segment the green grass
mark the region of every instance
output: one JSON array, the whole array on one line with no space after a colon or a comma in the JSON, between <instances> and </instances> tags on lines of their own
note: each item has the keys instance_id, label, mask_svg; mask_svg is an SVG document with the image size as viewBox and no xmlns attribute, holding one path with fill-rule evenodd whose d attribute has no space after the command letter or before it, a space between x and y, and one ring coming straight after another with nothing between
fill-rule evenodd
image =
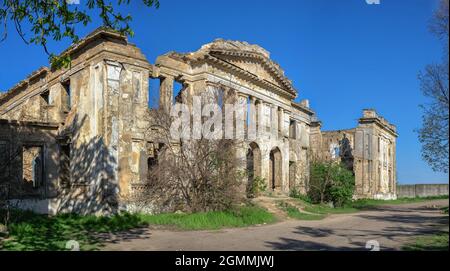
<instances>
[{"instance_id":1,"label":"green grass","mask_svg":"<svg viewBox=\"0 0 450 271\"><path fill-rule=\"evenodd\" d=\"M450 197L446 196L435 196L431 197L427 197L405 198L399 198L395 200L383 200L367 199L363 199L357 200L347 204L346 205L345 207L349 208L347 207L358 209L369 209L377 206L391 204L402 204L420 202L439 199L447 199Z\"/></svg>"},{"instance_id":2,"label":"green grass","mask_svg":"<svg viewBox=\"0 0 450 271\"><path fill-rule=\"evenodd\" d=\"M403 250L414 251L449 251L449 240L448 223L447 219L447 227L437 234L420 236L421 237L416 237L414 241L402 247ZM449 207L448 206L440 208L443 213L448 215L448 211Z\"/></svg>"},{"instance_id":3,"label":"green grass","mask_svg":"<svg viewBox=\"0 0 450 271\"><path fill-rule=\"evenodd\" d=\"M201 213L183 214L161 214L157 215L131 214L126 213L109 217L83 216L71 214L64 214L53 216L39 215L31 212L21 211L15 211L8 226L8 237L0 237L0 250L66 250L66 241L73 240L79 242L81 250L98 250L102 245L102 240L98 237L98 233L112 233L150 225L166 225L186 230L217 229L228 227L241 227L259 224L275 222L275 217L264 209L254 206L241 206L229 211L214 211Z\"/></svg>"},{"instance_id":4,"label":"green grass","mask_svg":"<svg viewBox=\"0 0 450 271\"><path fill-rule=\"evenodd\" d=\"M180 214L170 213L154 215L141 215L142 220L151 225L164 225L173 227L184 230L198 230L209 229L207 230L219 229L229 227L242 227L259 224L270 223L275 222L275 217L265 209L254 206L243 206L227 211L216 211L186 214Z\"/></svg>"},{"instance_id":5,"label":"green grass","mask_svg":"<svg viewBox=\"0 0 450 271\"><path fill-rule=\"evenodd\" d=\"M441 233L433 235L417 237L413 243L408 244L401 248L404 250L413 251L448 251L449 249L449 233L447 232L445 233Z\"/></svg>"},{"instance_id":6,"label":"green grass","mask_svg":"<svg viewBox=\"0 0 450 271\"><path fill-rule=\"evenodd\" d=\"M327 216L326 215L317 213L313 214L302 212L296 207L286 202L283 201L279 202L278 207L286 212L288 216L295 219L304 220L320 220Z\"/></svg>"},{"instance_id":7,"label":"green grass","mask_svg":"<svg viewBox=\"0 0 450 271\"><path fill-rule=\"evenodd\" d=\"M117 215L109 217L82 216L71 214L63 214L50 217L45 215L41 215L26 211L14 211L11 217L12 218L8 226L8 236L2 241L0 238L0 250L66 250L66 241L73 240L79 242L81 250L97 250L101 244L99 239L95 237L96 233L116 232L144 226L145 222L140 219L137 215L125 214Z\"/></svg>"},{"instance_id":8,"label":"green grass","mask_svg":"<svg viewBox=\"0 0 450 271\"><path fill-rule=\"evenodd\" d=\"M305 211L313 213L322 214L336 214L353 213L359 211L359 209L345 206L346 207L339 207L335 208L324 205L320 205L320 204L315 205L311 204L312 205L307 205L304 209Z\"/></svg>"},{"instance_id":9,"label":"green grass","mask_svg":"<svg viewBox=\"0 0 450 271\"><path fill-rule=\"evenodd\" d=\"M359 212L357 211L373 208L377 206L389 204L401 204L418 202L422 202L430 200L441 199L448 199L448 196L443 196L415 198L401 198L394 200L384 200L364 199L358 200L348 203L341 207L336 207L334 208L327 205L321 204L312 204L307 196L302 197L295 196L294 199L304 206L304 211L315 214L324 216L318 217L312 216L312 219L320 219L324 217L329 214L341 214ZM290 217L301 219L304 217L309 218L309 214L300 212L298 209L292 206L290 208L283 205L282 209L286 211ZM448 213L448 207L446 207L441 210Z\"/></svg>"}]
</instances>

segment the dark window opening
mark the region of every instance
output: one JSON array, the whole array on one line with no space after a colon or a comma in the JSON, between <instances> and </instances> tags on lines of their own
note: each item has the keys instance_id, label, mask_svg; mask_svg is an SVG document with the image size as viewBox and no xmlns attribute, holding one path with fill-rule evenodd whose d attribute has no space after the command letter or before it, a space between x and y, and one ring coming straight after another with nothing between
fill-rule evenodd
<instances>
[{"instance_id":1,"label":"dark window opening","mask_svg":"<svg viewBox=\"0 0 450 271\"><path fill-rule=\"evenodd\" d=\"M155 182L157 179L157 168L158 162L156 154L154 156L148 157L147 161L148 173L148 179L150 182L151 183Z\"/></svg>"},{"instance_id":2,"label":"dark window opening","mask_svg":"<svg viewBox=\"0 0 450 271\"><path fill-rule=\"evenodd\" d=\"M296 131L296 122L294 120L290 120L289 129L289 136L291 139L295 139L297 138Z\"/></svg>"},{"instance_id":3,"label":"dark window opening","mask_svg":"<svg viewBox=\"0 0 450 271\"><path fill-rule=\"evenodd\" d=\"M64 109L64 113L65 111L66 113L70 111L72 105L71 96L71 91L70 80L68 80L63 83L62 84L63 90L64 90L62 94L62 105Z\"/></svg>"},{"instance_id":4,"label":"dark window opening","mask_svg":"<svg viewBox=\"0 0 450 271\"><path fill-rule=\"evenodd\" d=\"M70 157L71 149L69 144L65 145L61 145L60 148L60 174L61 184L64 185L68 185L70 182Z\"/></svg>"},{"instance_id":5,"label":"dark window opening","mask_svg":"<svg viewBox=\"0 0 450 271\"><path fill-rule=\"evenodd\" d=\"M149 143L148 153L147 164L147 178L150 183L155 183L159 178L159 167L158 169L159 162L159 158L163 148L164 144L158 143Z\"/></svg>"},{"instance_id":6,"label":"dark window opening","mask_svg":"<svg viewBox=\"0 0 450 271\"><path fill-rule=\"evenodd\" d=\"M0 183L4 182L5 184L8 180L9 170L8 171L11 161L9 155L9 142L7 141L0 141Z\"/></svg>"},{"instance_id":7,"label":"dark window opening","mask_svg":"<svg viewBox=\"0 0 450 271\"><path fill-rule=\"evenodd\" d=\"M48 90L44 92L40 95L42 99L43 100L45 105L50 105L50 97L49 92Z\"/></svg>"},{"instance_id":8,"label":"dark window opening","mask_svg":"<svg viewBox=\"0 0 450 271\"><path fill-rule=\"evenodd\" d=\"M43 162L44 164L43 157L43 152L41 146L24 146L22 149L22 176L25 188L37 188L41 186L43 181L44 171Z\"/></svg>"}]
</instances>

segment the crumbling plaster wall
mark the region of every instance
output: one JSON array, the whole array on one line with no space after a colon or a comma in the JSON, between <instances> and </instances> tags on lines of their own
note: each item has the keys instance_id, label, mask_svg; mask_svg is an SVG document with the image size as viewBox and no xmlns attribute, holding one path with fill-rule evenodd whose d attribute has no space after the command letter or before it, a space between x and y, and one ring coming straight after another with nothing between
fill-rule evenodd
<instances>
[{"instance_id":1,"label":"crumbling plaster wall","mask_svg":"<svg viewBox=\"0 0 450 271\"><path fill-rule=\"evenodd\" d=\"M1 167L0 184L1 190L7 194L8 198L13 199L18 206L38 203L43 204L45 212L54 213L55 209L54 202L50 202L58 195L58 171L59 161L58 157L59 149L56 141L57 125L48 123L44 124L36 122L0 120L0 144L3 152L1 156L0 167ZM40 156L38 165L35 165L32 161L36 156ZM32 176L36 174L36 184L31 183ZM41 171L45 167L46 171Z\"/></svg>"},{"instance_id":2,"label":"crumbling plaster wall","mask_svg":"<svg viewBox=\"0 0 450 271\"><path fill-rule=\"evenodd\" d=\"M239 57L235 56L223 57L216 59L212 59L211 55L216 52L207 51L210 48L226 50L229 42L219 40L202 47L199 51L187 54L169 53L159 57L156 62L154 76L163 78L160 92L162 105L168 107L173 103L173 81L176 80L183 83L185 95L181 94L185 103L191 106L193 94L201 96L206 92L216 93L231 91L235 96L234 101L244 104L251 103L255 104L258 125L271 135L266 136L259 135L255 138L245 138L238 153L238 159L244 161L250 144L256 143L261 154L261 161L255 161L257 167L261 169L261 176L269 182L271 178L270 173L270 152L278 148L281 153L281 168L278 172L281 177L281 183L280 192L286 193L295 187L290 187L289 175L289 163L296 163L295 181L291 182L291 186L297 186L301 191L306 191L306 183L309 177L309 124L313 112L299 104L294 106L292 101L295 95L286 92L278 80L273 76L273 71L269 71L261 59L245 56ZM270 82L273 86L260 85L262 84L250 76L241 73L242 71L250 73L258 79L263 81ZM296 132L296 137L290 137L290 120L294 121ZM243 51L248 50L248 45L234 44L233 49L236 45ZM266 51L263 56L268 57ZM233 66L227 66L230 62Z\"/></svg>"},{"instance_id":3,"label":"crumbling plaster wall","mask_svg":"<svg viewBox=\"0 0 450 271\"><path fill-rule=\"evenodd\" d=\"M51 202L51 209L46 202L37 204L42 209L50 209L54 212L106 213L116 210L129 201L135 190L141 189L147 179L147 160L158 143L149 126L149 78L160 79L159 106L169 110L175 100L193 107L193 96L202 96L204 101L210 100L214 93L226 93L228 101L255 105L257 114L244 116L257 122L258 129L267 133L257 134L256 138L245 137L241 142L237 157L244 162L249 149L257 147L260 154L256 165L261 176L266 179L270 189L272 176L271 153L276 152L276 168L277 192L287 193L294 188L305 194L308 188L309 166L315 155L328 156L331 144L337 144L344 133L348 138L355 157L356 196L387 198L395 192L395 132L389 124L370 110L365 112L357 128L333 133L320 132L320 125L306 100L298 104L293 101L298 94L279 66L270 59L270 54L261 47L243 42L217 40L204 46L198 51L186 54L168 53L157 58L155 65L150 64L138 48L116 33L101 30L93 33L64 52L72 56L71 67L55 70L42 67L0 98L0 118L8 120L33 121L43 125L51 123L55 128L51 140L45 143L45 148L54 163L47 163L48 185L53 188L44 194ZM61 148L70 145L70 182L62 185L59 162ZM15 145L25 143L40 135L43 128L39 126L27 137L18 137ZM375 140L382 137L387 140L380 152L369 151L379 148ZM180 82L183 87L179 96L174 97L174 82ZM376 177L378 167L381 173Z\"/></svg>"},{"instance_id":4,"label":"crumbling plaster wall","mask_svg":"<svg viewBox=\"0 0 450 271\"><path fill-rule=\"evenodd\" d=\"M355 178L355 198L396 199L396 170L395 151L396 137L395 126L390 124L376 113L374 109L364 109L363 115L360 119L356 128L346 130L330 131L320 131L320 122L313 125L312 141L311 142L316 159L343 162L348 168L354 172Z\"/></svg>"},{"instance_id":5,"label":"crumbling plaster wall","mask_svg":"<svg viewBox=\"0 0 450 271\"><path fill-rule=\"evenodd\" d=\"M0 117L7 119L20 118L20 113L25 112L33 117L25 119L43 122L47 120L37 113L43 109L40 105L41 92L49 91L51 104L46 109L54 108L59 110L52 120L59 124L58 138L66 144L70 144L70 186L58 186L58 201L52 208L57 212L102 213L116 210L120 199L128 194L129 184L136 177L131 175L131 164L127 161L132 159L131 148L132 139L143 140L143 134L135 124L137 117L147 110L147 94L141 90L148 89L147 81L150 65L136 47L125 42L123 37L117 37L116 34L94 33L92 37L87 38L71 52L72 58L71 68L52 71L46 70L39 75L39 80L27 80L24 89L11 91L9 100L0 102ZM66 109L67 99L65 83L70 83L70 110ZM138 87L143 97L134 97L134 100L130 100L135 90L129 86ZM47 165L46 171L58 170L58 166ZM58 172L52 175L58 178ZM137 111L137 116L132 115Z\"/></svg>"}]
</instances>

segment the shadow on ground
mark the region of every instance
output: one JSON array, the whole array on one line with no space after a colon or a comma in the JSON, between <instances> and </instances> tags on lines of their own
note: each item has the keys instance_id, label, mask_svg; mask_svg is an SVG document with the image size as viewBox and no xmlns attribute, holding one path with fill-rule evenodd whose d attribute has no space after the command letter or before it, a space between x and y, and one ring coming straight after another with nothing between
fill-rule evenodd
<instances>
[{"instance_id":1,"label":"shadow on ground","mask_svg":"<svg viewBox=\"0 0 450 271\"><path fill-rule=\"evenodd\" d=\"M400 238L411 238L415 236L444 233L446 227L448 232L449 219L448 215L436 215L438 208L423 207L407 209L393 206L378 206L372 210L352 215L358 219L361 219L362 223L377 223L377 225L385 225L378 229L368 229L344 227L337 228L331 225L327 227L302 226L296 227L292 233L297 234L298 238L280 238L277 242L270 241L265 242L268 248L276 250L349 250L367 250L365 241L386 239L394 241ZM393 247L385 247L381 246L380 250L393 250ZM346 242L348 246L338 245ZM329 241L332 240L334 244Z\"/></svg>"}]
</instances>

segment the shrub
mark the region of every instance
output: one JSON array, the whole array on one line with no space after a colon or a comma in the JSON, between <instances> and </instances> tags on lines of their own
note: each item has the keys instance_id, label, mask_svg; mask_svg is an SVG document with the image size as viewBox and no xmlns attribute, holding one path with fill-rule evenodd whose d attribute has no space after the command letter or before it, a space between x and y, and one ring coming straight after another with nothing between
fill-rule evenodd
<instances>
[{"instance_id":1,"label":"shrub","mask_svg":"<svg viewBox=\"0 0 450 271\"><path fill-rule=\"evenodd\" d=\"M298 190L295 186L294 188L290 190L289 195L290 197L299 199L303 201L308 203L312 203L312 202L311 198L307 195L300 193L299 188Z\"/></svg>"},{"instance_id":2,"label":"shrub","mask_svg":"<svg viewBox=\"0 0 450 271\"><path fill-rule=\"evenodd\" d=\"M259 176L255 176L253 180L250 188L249 195L251 197L255 197L259 195L267 189L267 182L265 178Z\"/></svg>"},{"instance_id":3,"label":"shrub","mask_svg":"<svg viewBox=\"0 0 450 271\"><path fill-rule=\"evenodd\" d=\"M329 192L331 200L335 206L340 207L347 203L351 201L354 191L355 184L354 179L353 173L347 169L341 166L336 169L337 171L334 176L334 180L330 188Z\"/></svg>"},{"instance_id":4,"label":"shrub","mask_svg":"<svg viewBox=\"0 0 450 271\"><path fill-rule=\"evenodd\" d=\"M339 163L333 162L314 162L311 166L310 188L308 195L313 203L318 203L333 202L334 206L341 206L350 201L351 201L354 191L354 177L352 172Z\"/></svg>"}]
</instances>

